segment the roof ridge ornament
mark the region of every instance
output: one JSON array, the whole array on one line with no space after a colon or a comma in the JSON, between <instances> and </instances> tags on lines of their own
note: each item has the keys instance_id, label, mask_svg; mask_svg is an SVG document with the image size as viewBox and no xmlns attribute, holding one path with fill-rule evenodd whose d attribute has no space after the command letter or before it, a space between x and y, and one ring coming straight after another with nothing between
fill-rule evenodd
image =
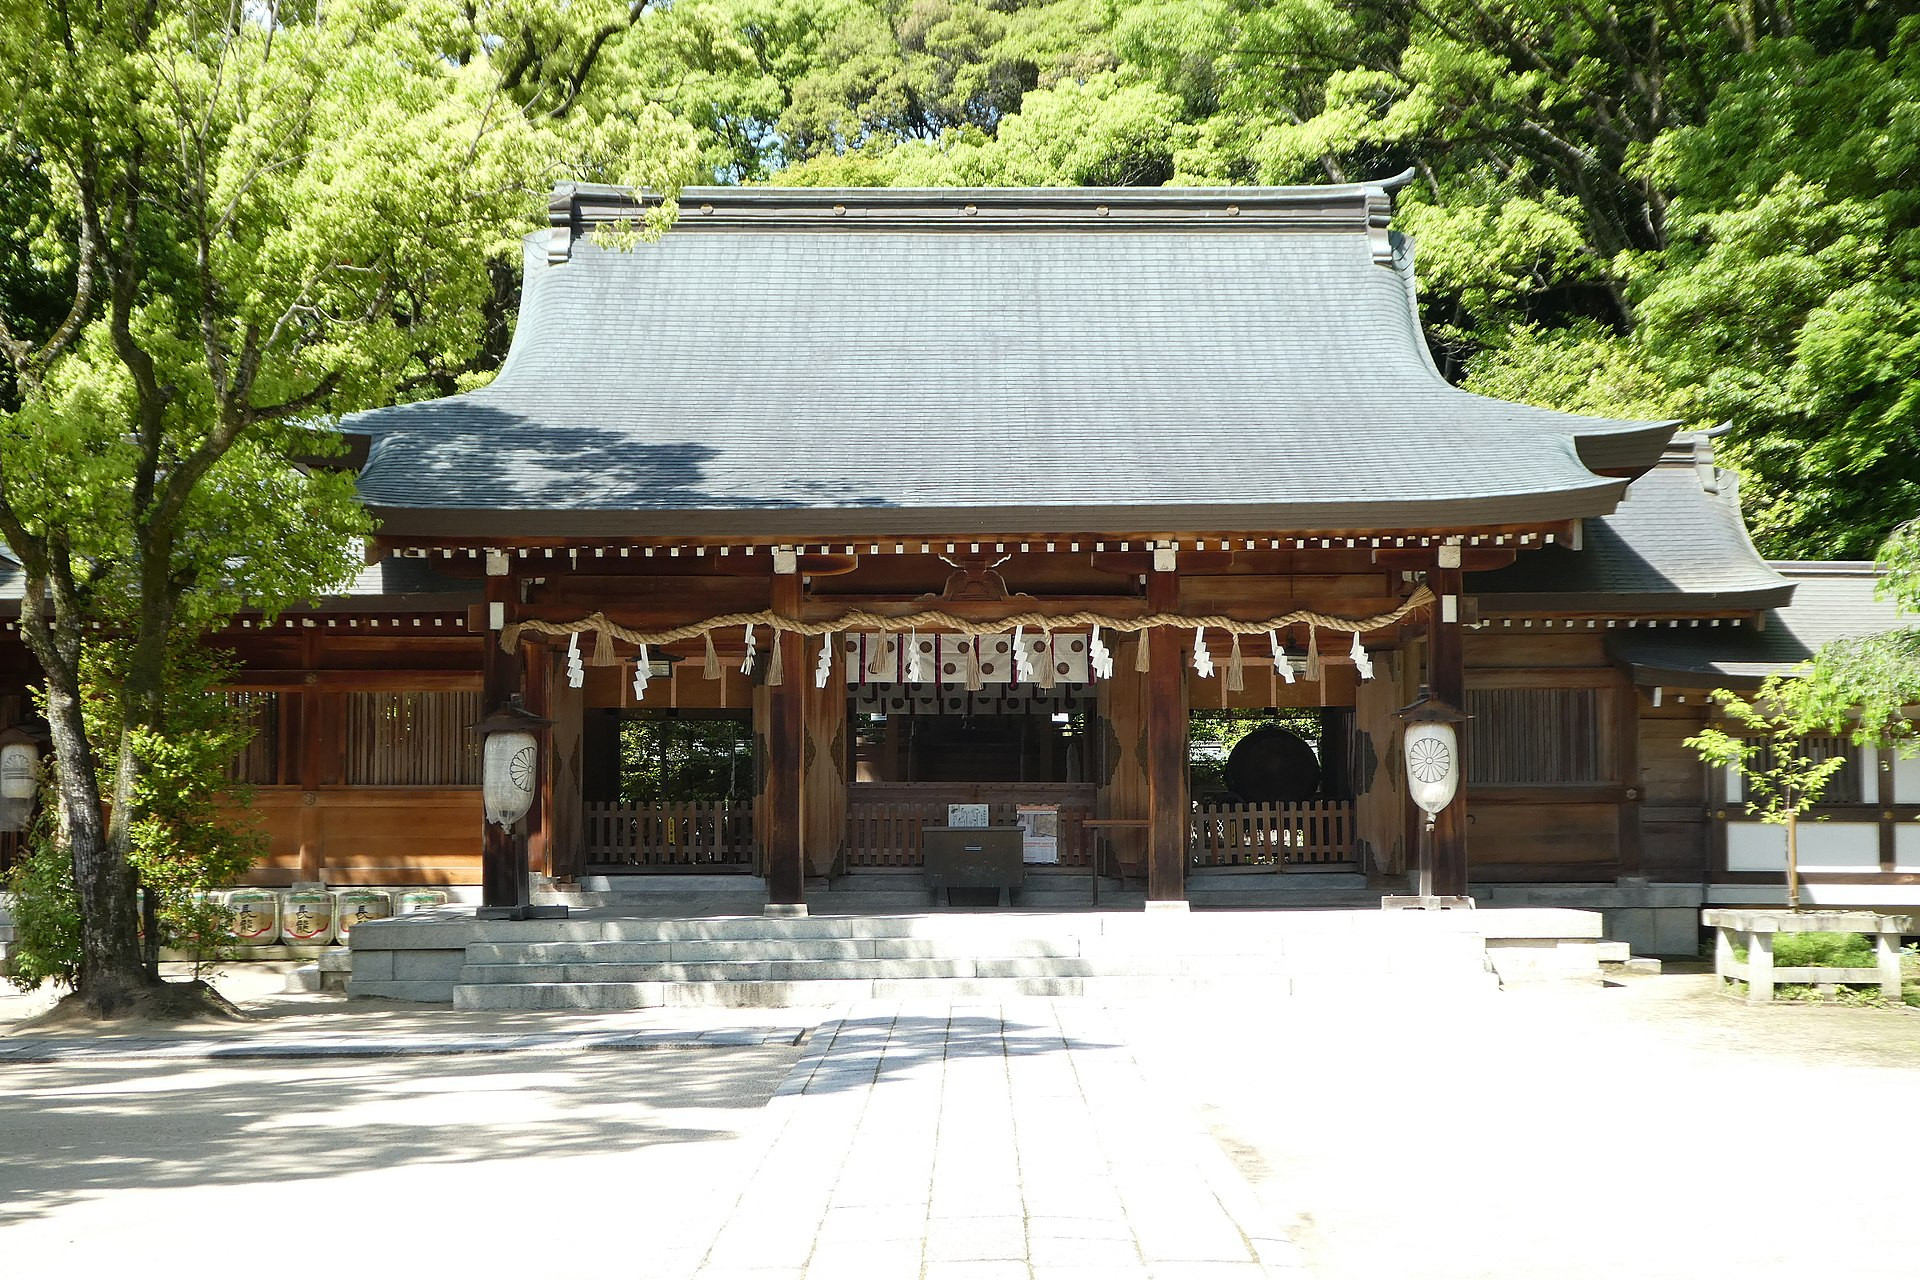
<instances>
[{"instance_id":1,"label":"roof ridge ornament","mask_svg":"<svg viewBox=\"0 0 1920 1280\"><path fill-rule=\"evenodd\" d=\"M688 187L678 193L697 214L674 224L684 231L732 230L803 231L1081 231L1096 225L1107 231L1366 231L1375 262L1391 264L1391 249L1386 239L1394 192L1412 181L1417 172L1411 168L1381 181L1277 186L1113 188L1109 187L844 188ZM627 226L662 197L645 189L564 180L556 184L548 201L547 265L569 262L576 241L599 226Z\"/></svg>"},{"instance_id":2,"label":"roof ridge ornament","mask_svg":"<svg viewBox=\"0 0 1920 1280\"><path fill-rule=\"evenodd\" d=\"M1417 171L1411 166L1400 173L1378 183L1368 185L1365 199L1369 245L1372 260L1376 265L1391 268L1396 267L1396 254L1392 236L1393 194L1412 181Z\"/></svg>"}]
</instances>

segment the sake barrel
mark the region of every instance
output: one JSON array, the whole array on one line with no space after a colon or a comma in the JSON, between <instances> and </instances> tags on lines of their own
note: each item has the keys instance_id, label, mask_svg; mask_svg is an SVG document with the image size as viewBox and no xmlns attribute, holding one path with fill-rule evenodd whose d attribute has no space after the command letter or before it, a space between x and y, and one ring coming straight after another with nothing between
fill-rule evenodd
<instances>
[{"instance_id":1,"label":"sake barrel","mask_svg":"<svg viewBox=\"0 0 1920 1280\"><path fill-rule=\"evenodd\" d=\"M450 897L444 890L428 889L414 889L402 891L394 895L394 909L396 916L435 908L446 905Z\"/></svg>"},{"instance_id":2,"label":"sake barrel","mask_svg":"<svg viewBox=\"0 0 1920 1280\"><path fill-rule=\"evenodd\" d=\"M336 919L335 898L331 892L320 890L305 890L284 894L281 905L281 943L288 945L324 945L333 941Z\"/></svg>"},{"instance_id":3,"label":"sake barrel","mask_svg":"<svg viewBox=\"0 0 1920 1280\"><path fill-rule=\"evenodd\" d=\"M274 944L278 938L280 898L278 894L265 890L239 889L228 894L226 900L232 932L238 945L261 946Z\"/></svg>"},{"instance_id":4,"label":"sake barrel","mask_svg":"<svg viewBox=\"0 0 1920 1280\"><path fill-rule=\"evenodd\" d=\"M335 895L336 903L337 938L340 943L348 943L352 929L365 921L387 918L391 913L391 898L386 892L362 889L338 891Z\"/></svg>"}]
</instances>

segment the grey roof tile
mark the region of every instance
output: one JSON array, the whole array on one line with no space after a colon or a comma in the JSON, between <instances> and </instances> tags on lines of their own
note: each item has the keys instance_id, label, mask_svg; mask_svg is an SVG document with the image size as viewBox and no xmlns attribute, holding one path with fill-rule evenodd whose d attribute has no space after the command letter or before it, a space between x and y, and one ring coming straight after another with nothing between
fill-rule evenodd
<instances>
[{"instance_id":1,"label":"grey roof tile","mask_svg":"<svg viewBox=\"0 0 1920 1280\"><path fill-rule=\"evenodd\" d=\"M1556 546L1523 553L1509 569L1469 575L1466 589L1480 600L1481 613L1601 610L1723 610L1735 613L1787 603L1794 585L1764 562L1752 545L1741 514L1735 478L1729 473L1711 469L1712 492L1702 482L1701 465L1690 451L1681 451L1632 483L1625 499L1613 513L1584 520L1582 550Z\"/></svg>"},{"instance_id":2,"label":"grey roof tile","mask_svg":"<svg viewBox=\"0 0 1920 1280\"><path fill-rule=\"evenodd\" d=\"M519 327L508 362L491 386L465 395L369 412L351 426L374 437L360 492L394 533L848 533L1001 527L1006 532L1120 527L1239 530L1442 526L1492 520L1543 521L1611 510L1624 482L1591 472L1581 456L1656 457L1667 425L1586 418L1474 396L1446 384L1428 360L1403 271L1380 263L1360 199L1344 225L1321 214L1293 229L1269 219L1235 231L1130 222L1095 231L1090 216L1042 231L1015 224L960 233L949 220L834 231L769 223L703 231L692 212L659 243L621 252L576 238L559 266L532 252ZM824 192L811 207L858 196ZM945 209L953 193L920 193Z\"/></svg>"},{"instance_id":3,"label":"grey roof tile","mask_svg":"<svg viewBox=\"0 0 1920 1280\"><path fill-rule=\"evenodd\" d=\"M1616 660L1628 665L1640 683L1688 686L1750 685L1805 660L1830 641L1863 637L1898 629L1920 627L1920 614L1901 610L1893 601L1877 598L1880 571L1870 562L1775 562L1771 565L1794 587L1791 605L1766 610L1763 628L1693 630L1612 636L1608 646Z\"/></svg>"}]
</instances>

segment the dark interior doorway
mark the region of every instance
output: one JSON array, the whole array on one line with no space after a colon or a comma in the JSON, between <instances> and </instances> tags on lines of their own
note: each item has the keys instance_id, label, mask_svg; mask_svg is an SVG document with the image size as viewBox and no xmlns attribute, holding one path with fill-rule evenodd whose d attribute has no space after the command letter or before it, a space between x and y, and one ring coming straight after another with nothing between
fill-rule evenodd
<instances>
[{"instance_id":1,"label":"dark interior doorway","mask_svg":"<svg viewBox=\"0 0 1920 1280\"><path fill-rule=\"evenodd\" d=\"M754 789L754 746L750 711L680 710L636 711L599 710L587 712L583 737L583 798L588 801L657 804L751 800Z\"/></svg>"},{"instance_id":2,"label":"dark interior doorway","mask_svg":"<svg viewBox=\"0 0 1920 1280\"><path fill-rule=\"evenodd\" d=\"M1188 742L1191 796L1198 803L1236 803L1353 798L1350 762L1351 708L1314 708L1195 710L1190 713Z\"/></svg>"}]
</instances>

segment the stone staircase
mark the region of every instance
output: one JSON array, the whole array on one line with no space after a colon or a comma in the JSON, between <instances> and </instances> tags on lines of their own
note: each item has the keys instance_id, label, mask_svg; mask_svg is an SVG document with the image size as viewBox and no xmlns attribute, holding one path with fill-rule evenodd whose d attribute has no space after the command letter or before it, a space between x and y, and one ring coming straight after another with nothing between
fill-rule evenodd
<instances>
[{"instance_id":1,"label":"stone staircase","mask_svg":"<svg viewBox=\"0 0 1920 1280\"><path fill-rule=\"evenodd\" d=\"M474 1010L561 1009L611 1010L694 1005L735 1007L839 1004L862 999L1004 999L1027 996L1093 996L1119 1000L1166 996L1236 996L1261 1000L1309 996L1365 999L1475 995L1499 990L1483 938L1467 913L1384 913L1376 912L1097 912L639 919L467 923L449 993L455 1008ZM401 992L397 969L360 965L361 948L385 935L367 925L355 933L356 965L350 993L428 996L417 981Z\"/></svg>"},{"instance_id":2,"label":"stone staircase","mask_svg":"<svg viewBox=\"0 0 1920 1280\"><path fill-rule=\"evenodd\" d=\"M575 888L537 893L535 902L590 909L611 909L642 916L758 914L765 902L764 881L747 875L632 875L586 875ZM1298 907L1373 907L1382 891L1351 871L1274 874L1222 868L1191 870L1186 887L1193 907L1210 910ZM809 878L804 893L810 913L818 915L975 911L995 905L992 892L954 890L950 900L936 901L924 887L919 868L869 868L833 878ZM1096 883L1083 868L1029 868L1025 887L1013 894L1013 906L1025 911L1138 910L1145 901L1140 885L1105 876Z\"/></svg>"}]
</instances>

